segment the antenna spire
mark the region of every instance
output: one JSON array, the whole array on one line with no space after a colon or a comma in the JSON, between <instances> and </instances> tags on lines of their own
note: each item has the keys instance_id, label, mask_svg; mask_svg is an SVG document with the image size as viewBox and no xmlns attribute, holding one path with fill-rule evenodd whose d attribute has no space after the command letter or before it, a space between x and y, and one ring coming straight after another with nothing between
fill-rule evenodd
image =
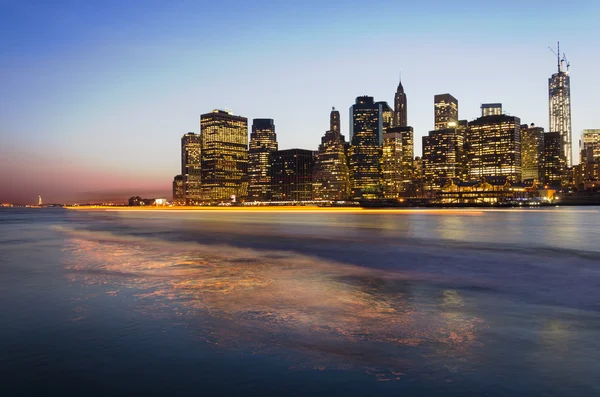
<instances>
[{"instance_id":1,"label":"antenna spire","mask_svg":"<svg viewBox=\"0 0 600 397\"><path fill-rule=\"evenodd\" d=\"M561 70L560 53L560 43L558 40L557 45L557 61L558 71L560 74Z\"/></svg>"}]
</instances>

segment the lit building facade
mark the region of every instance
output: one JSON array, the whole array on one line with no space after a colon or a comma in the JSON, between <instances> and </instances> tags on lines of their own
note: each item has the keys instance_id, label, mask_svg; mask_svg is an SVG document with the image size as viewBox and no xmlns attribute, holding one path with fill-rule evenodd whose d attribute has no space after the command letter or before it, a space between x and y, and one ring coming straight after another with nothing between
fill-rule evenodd
<instances>
[{"instance_id":1,"label":"lit building facade","mask_svg":"<svg viewBox=\"0 0 600 397\"><path fill-rule=\"evenodd\" d=\"M312 200L312 177L314 162L314 155L313 151L301 149L288 149L273 152L272 157L271 177L272 185L272 201L308 201Z\"/></svg>"},{"instance_id":2,"label":"lit building facade","mask_svg":"<svg viewBox=\"0 0 600 397\"><path fill-rule=\"evenodd\" d=\"M600 129L586 129L582 131L581 140L581 164L592 163L600 161Z\"/></svg>"},{"instance_id":3,"label":"lit building facade","mask_svg":"<svg viewBox=\"0 0 600 397\"><path fill-rule=\"evenodd\" d=\"M481 117L498 115L502 115L503 113L502 108L502 104L500 103L489 103L485 104L481 104Z\"/></svg>"},{"instance_id":4,"label":"lit building facade","mask_svg":"<svg viewBox=\"0 0 600 397\"><path fill-rule=\"evenodd\" d=\"M447 93L445 94L439 94L434 96L434 119L435 123L434 130L448 129L453 124L449 124L458 122L458 100L451 95Z\"/></svg>"},{"instance_id":5,"label":"lit building facade","mask_svg":"<svg viewBox=\"0 0 600 397\"><path fill-rule=\"evenodd\" d=\"M563 153L562 136L560 132L546 132L544 135L544 183L554 187L560 187L562 184L565 172L565 166L566 162Z\"/></svg>"},{"instance_id":6,"label":"lit building facade","mask_svg":"<svg viewBox=\"0 0 600 397\"><path fill-rule=\"evenodd\" d=\"M236 200L246 198L248 186L247 174L248 170L248 127L247 118L234 115L230 111L214 110L209 113L201 115L202 172L201 198L204 202L223 202L232 200L233 195Z\"/></svg>"},{"instance_id":7,"label":"lit building facade","mask_svg":"<svg viewBox=\"0 0 600 397\"><path fill-rule=\"evenodd\" d=\"M549 131L559 133L561 137L561 152L567 168L573 166L572 149L571 107L570 94L570 78L567 65L566 69L563 69L563 60L560 59L560 48L558 54L558 71L550 77L548 81L549 91Z\"/></svg>"},{"instance_id":8,"label":"lit building facade","mask_svg":"<svg viewBox=\"0 0 600 397\"><path fill-rule=\"evenodd\" d=\"M393 126L394 114L394 113L392 109L388 104L388 103L384 101L381 101L376 103L381 105L381 115L382 119L383 133L389 128Z\"/></svg>"},{"instance_id":9,"label":"lit building facade","mask_svg":"<svg viewBox=\"0 0 600 397\"><path fill-rule=\"evenodd\" d=\"M485 177L507 176L512 183L521 181L522 170L521 161L521 149L520 118L506 115L480 117L469 123L469 171L470 179L478 179Z\"/></svg>"},{"instance_id":10,"label":"lit building facade","mask_svg":"<svg viewBox=\"0 0 600 397\"><path fill-rule=\"evenodd\" d=\"M402 196L407 192L415 177L414 170L414 134L413 127L407 126L402 127L392 127L387 129L386 134L384 134L383 157L388 157L388 160L382 158L382 172L385 197L385 185L389 183L390 173L390 169L385 163L390 160L390 156L396 158L400 149L400 173L396 175L399 182L399 191ZM395 160L391 163L396 166Z\"/></svg>"},{"instance_id":11,"label":"lit building facade","mask_svg":"<svg viewBox=\"0 0 600 397\"><path fill-rule=\"evenodd\" d=\"M404 127L408 126L407 119L407 97L404 90L401 80L400 80L395 94L394 101L394 110L393 127Z\"/></svg>"},{"instance_id":12,"label":"lit building facade","mask_svg":"<svg viewBox=\"0 0 600 397\"><path fill-rule=\"evenodd\" d=\"M431 190L439 189L443 180L447 178L459 178L463 173L463 165L461 161L464 142L464 136L457 133L457 128L448 128L428 132L430 133L422 138L423 155L422 160L423 171L426 185L426 189Z\"/></svg>"},{"instance_id":13,"label":"lit building facade","mask_svg":"<svg viewBox=\"0 0 600 397\"><path fill-rule=\"evenodd\" d=\"M383 120L381 103L375 103L373 97L363 96L356 98L356 103L350 107L350 144L349 155L352 186L351 198L356 200L363 199L372 199L381 197L380 170L381 148L383 140Z\"/></svg>"},{"instance_id":14,"label":"lit building facade","mask_svg":"<svg viewBox=\"0 0 600 397\"><path fill-rule=\"evenodd\" d=\"M182 175L178 175L174 177L172 188L172 199L173 203L177 205L181 205L185 204L184 186L183 177Z\"/></svg>"},{"instance_id":15,"label":"lit building facade","mask_svg":"<svg viewBox=\"0 0 600 397\"><path fill-rule=\"evenodd\" d=\"M394 132L389 129L384 134L382 151L381 166L383 197L387 199L397 199L400 195L402 191L403 171L403 161L402 138L402 134L398 132Z\"/></svg>"},{"instance_id":16,"label":"lit building facade","mask_svg":"<svg viewBox=\"0 0 600 397\"><path fill-rule=\"evenodd\" d=\"M350 191L350 180L348 164L346 154L346 144L344 136L340 132L340 116L338 111L334 108L330 115L330 128L321 139L321 143L315 158L315 162L313 170L312 185L313 191L312 198L315 200L329 200L336 201L345 200L349 197Z\"/></svg>"},{"instance_id":17,"label":"lit building facade","mask_svg":"<svg viewBox=\"0 0 600 397\"><path fill-rule=\"evenodd\" d=\"M183 180L184 196L183 198L186 205L198 205L201 201L201 138L199 134L189 132L182 137L181 142L181 173Z\"/></svg>"},{"instance_id":18,"label":"lit building facade","mask_svg":"<svg viewBox=\"0 0 600 397\"><path fill-rule=\"evenodd\" d=\"M268 201L271 197L271 174L270 170L272 161L271 160L272 153L278 149L277 139L275 131L275 126L272 119L254 119L250 139L248 158L248 201Z\"/></svg>"},{"instance_id":19,"label":"lit building facade","mask_svg":"<svg viewBox=\"0 0 600 397\"><path fill-rule=\"evenodd\" d=\"M544 129L533 124L529 125L525 124L520 127L521 133L521 155L522 177L522 181L532 179L540 183L544 181Z\"/></svg>"}]
</instances>

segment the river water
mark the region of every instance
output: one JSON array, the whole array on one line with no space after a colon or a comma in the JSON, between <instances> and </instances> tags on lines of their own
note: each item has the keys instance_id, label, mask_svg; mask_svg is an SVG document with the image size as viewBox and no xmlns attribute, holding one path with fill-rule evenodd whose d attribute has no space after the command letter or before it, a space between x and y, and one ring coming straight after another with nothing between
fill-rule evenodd
<instances>
[{"instance_id":1,"label":"river water","mask_svg":"<svg viewBox=\"0 0 600 397\"><path fill-rule=\"evenodd\" d=\"M0 209L0 395L243 395L431 395L545 396L600 395L600 212L596 207L517 210L413 210L375 213L195 211L88 212L53 209Z\"/></svg>"}]
</instances>

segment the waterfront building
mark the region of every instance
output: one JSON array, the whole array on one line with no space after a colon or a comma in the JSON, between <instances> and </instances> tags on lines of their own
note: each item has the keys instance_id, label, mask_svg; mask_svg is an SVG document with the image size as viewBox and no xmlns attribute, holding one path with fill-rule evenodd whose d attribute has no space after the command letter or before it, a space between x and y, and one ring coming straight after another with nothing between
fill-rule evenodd
<instances>
[{"instance_id":1,"label":"waterfront building","mask_svg":"<svg viewBox=\"0 0 600 397\"><path fill-rule=\"evenodd\" d=\"M544 129L540 127L536 127L533 123L530 125L525 124L520 126L521 138L521 156L522 180L532 179L539 182L544 182Z\"/></svg>"},{"instance_id":2,"label":"waterfront building","mask_svg":"<svg viewBox=\"0 0 600 397\"><path fill-rule=\"evenodd\" d=\"M502 104L500 103L487 103L481 105L481 117L496 115L502 115L503 113L502 108Z\"/></svg>"},{"instance_id":3,"label":"waterfront building","mask_svg":"<svg viewBox=\"0 0 600 397\"><path fill-rule=\"evenodd\" d=\"M581 163L592 163L600 161L600 129L584 129L581 135Z\"/></svg>"},{"instance_id":4,"label":"waterfront building","mask_svg":"<svg viewBox=\"0 0 600 397\"><path fill-rule=\"evenodd\" d=\"M384 133L383 140L381 166L383 197L387 199L396 199L400 196L402 189L403 156L402 145L402 134L398 132L392 131L396 128L391 128Z\"/></svg>"},{"instance_id":5,"label":"waterfront building","mask_svg":"<svg viewBox=\"0 0 600 397\"><path fill-rule=\"evenodd\" d=\"M597 163L584 163L577 165L573 167L573 174L574 186L580 191L591 191L596 192L600 191L600 163L596 162Z\"/></svg>"},{"instance_id":6,"label":"waterfront building","mask_svg":"<svg viewBox=\"0 0 600 397\"><path fill-rule=\"evenodd\" d=\"M272 119L254 119L250 139L248 158L248 201L266 201L271 199L271 174L270 170L272 162L271 156L273 152L277 150L278 146L274 123Z\"/></svg>"},{"instance_id":7,"label":"waterfront building","mask_svg":"<svg viewBox=\"0 0 600 397\"><path fill-rule=\"evenodd\" d=\"M346 154L346 144L344 136L340 132L340 121L339 112L333 108L330 117L330 128L321 139L321 143L315 158L312 181L313 191L312 198L315 200L329 200L336 201L345 200L349 197L350 191L349 169Z\"/></svg>"},{"instance_id":8,"label":"waterfront building","mask_svg":"<svg viewBox=\"0 0 600 397\"><path fill-rule=\"evenodd\" d=\"M562 186L565 170L566 161L563 153L562 136L560 132L546 132L544 135L544 183L551 186L558 187Z\"/></svg>"},{"instance_id":9,"label":"waterfront building","mask_svg":"<svg viewBox=\"0 0 600 397\"><path fill-rule=\"evenodd\" d=\"M382 104L374 102L373 97L362 96L356 98L355 104L350 107L350 141L351 145L349 151L352 186L351 198L356 200L363 199L372 199L381 197L380 172L381 147L383 140L383 129Z\"/></svg>"},{"instance_id":10,"label":"waterfront building","mask_svg":"<svg viewBox=\"0 0 600 397\"><path fill-rule=\"evenodd\" d=\"M181 137L181 173L183 180L183 199L186 205L196 205L200 203L201 199L201 142L200 135L190 132Z\"/></svg>"},{"instance_id":11,"label":"waterfront building","mask_svg":"<svg viewBox=\"0 0 600 397\"><path fill-rule=\"evenodd\" d=\"M400 78L394 99L394 108L393 127L404 127L408 126L407 119L407 98Z\"/></svg>"},{"instance_id":12,"label":"waterfront building","mask_svg":"<svg viewBox=\"0 0 600 397\"><path fill-rule=\"evenodd\" d=\"M458 178L448 178L441 189L437 196L438 202L444 204L488 204L511 203L517 200L527 200L535 197L538 186L534 180L530 180L524 183L516 183L511 181L509 177L503 176L497 177L483 177L478 180L467 181L463 181Z\"/></svg>"},{"instance_id":13,"label":"waterfront building","mask_svg":"<svg viewBox=\"0 0 600 397\"><path fill-rule=\"evenodd\" d=\"M451 128L442 129L430 131L427 136L422 137L423 158L422 156L424 178L427 190L438 190L441 186L442 180L449 178L455 178L460 177L463 173L463 163L461 162L464 143L464 136L459 134L455 125L451 125Z\"/></svg>"},{"instance_id":14,"label":"waterfront building","mask_svg":"<svg viewBox=\"0 0 600 397\"><path fill-rule=\"evenodd\" d=\"M570 95L570 78L568 69L570 65L562 66L566 59L563 53L563 57L561 60L560 48L558 48L557 59L557 73L553 74L548 80L549 94L549 131L559 133L561 138L561 154L565 161L565 167L572 167L573 163L572 154L571 106Z\"/></svg>"},{"instance_id":15,"label":"waterfront building","mask_svg":"<svg viewBox=\"0 0 600 397\"><path fill-rule=\"evenodd\" d=\"M183 179L183 175L178 175L174 177L172 188L172 199L173 203L177 205L181 205L185 204L184 184Z\"/></svg>"},{"instance_id":16,"label":"waterfront building","mask_svg":"<svg viewBox=\"0 0 600 397\"><path fill-rule=\"evenodd\" d=\"M272 194L272 201L308 201L312 200L312 177L314 162L314 152L309 150L299 149L288 149L273 152L272 157L271 176L272 186L271 190Z\"/></svg>"},{"instance_id":17,"label":"waterfront building","mask_svg":"<svg viewBox=\"0 0 600 397\"><path fill-rule=\"evenodd\" d=\"M485 177L507 176L513 183L521 181L522 168L521 163L521 149L520 118L503 114L481 117L469 123L469 175L471 179L478 179Z\"/></svg>"},{"instance_id":18,"label":"waterfront building","mask_svg":"<svg viewBox=\"0 0 600 397\"><path fill-rule=\"evenodd\" d=\"M414 134L413 127L408 126L400 127L389 127L384 137L382 167L382 173L384 189L386 184L389 184L391 175L395 175L394 186L397 184L398 191L401 195L405 195L409 190L415 176L414 169ZM396 159L399 155L399 169L395 169L398 165ZM389 162L393 157L394 159L391 164ZM388 166L393 166L394 171Z\"/></svg>"},{"instance_id":19,"label":"waterfront building","mask_svg":"<svg viewBox=\"0 0 600 397\"><path fill-rule=\"evenodd\" d=\"M434 118L435 124L434 129L437 130L446 129L450 128L451 123L458 123L458 100L451 95L447 93L445 94L439 94L434 96Z\"/></svg>"},{"instance_id":20,"label":"waterfront building","mask_svg":"<svg viewBox=\"0 0 600 397\"><path fill-rule=\"evenodd\" d=\"M248 129L247 118L234 115L229 111L214 110L212 112L201 115L202 173L201 198L206 202L223 202L242 199L247 196L248 182L247 178L248 166Z\"/></svg>"}]
</instances>

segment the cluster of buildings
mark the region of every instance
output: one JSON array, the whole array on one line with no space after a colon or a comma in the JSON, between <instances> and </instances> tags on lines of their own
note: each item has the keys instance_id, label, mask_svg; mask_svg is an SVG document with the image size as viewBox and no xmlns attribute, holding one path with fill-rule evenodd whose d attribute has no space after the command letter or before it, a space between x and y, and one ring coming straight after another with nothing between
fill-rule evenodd
<instances>
[{"instance_id":1,"label":"cluster of buildings","mask_svg":"<svg viewBox=\"0 0 600 397\"><path fill-rule=\"evenodd\" d=\"M397 86L392 109L386 101L377 101L371 96L359 96L350 108L349 140L341 133L340 114L334 107L330 114L330 126L323 136L317 151L302 149L279 150L274 120L253 118L248 138L248 119L228 111L217 110L201 115L200 134L187 133L181 139L181 173L173 180L173 199L176 204L195 205L238 202L252 203L333 202L374 200L405 201L426 199L432 202L449 203L497 203L505 201L530 199L543 196L552 198L550 191L598 189L600 177L600 130L584 130L581 142L581 164L574 165L572 155L570 88L570 78L565 58L558 57L558 71L549 78L549 132L532 124L524 124L519 117L505 114L500 103L482 104L480 117L470 121L460 119L458 100L450 94L434 95L434 129L422 138L423 157L414 157L414 131L407 121L407 97L401 82Z\"/></svg>"}]
</instances>

